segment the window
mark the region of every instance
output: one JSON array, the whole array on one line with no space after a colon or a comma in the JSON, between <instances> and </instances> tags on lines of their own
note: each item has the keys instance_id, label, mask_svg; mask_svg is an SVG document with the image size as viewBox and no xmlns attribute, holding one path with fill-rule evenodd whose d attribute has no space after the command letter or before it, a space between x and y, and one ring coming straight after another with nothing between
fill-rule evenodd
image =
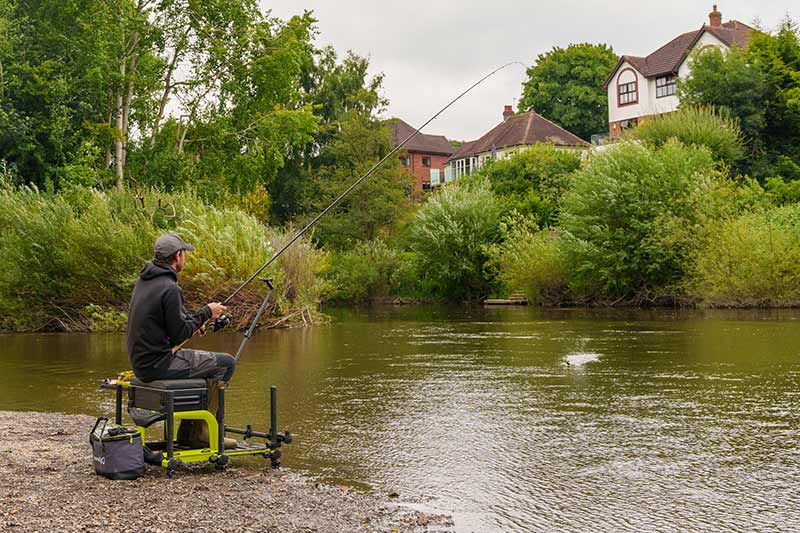
<instances>
[{"instance_id":1,"label":"window","mask_svg":"<svg viewBox=\"0 0 800 533\"><path fill-rule=\"evenodd\" d=\"M410 162L410 158L407 156L402 156L399 158L402 166L405 167L409 167Z\"/></svg>"},{"instance_id":2,"label":"window","mask_svg":"<svg viewBox=\"0 0 800 533\"><path fill-rule=\"evenodd\" d=\"M431 158L426 156L423 156L422 159L422 163L423 167L430 167L431 165Z\"/></svg>"},{"instance_id":3,"label":"window","mask_svg":"<svg viewBox=\"0 0 800 533\"><path fill-rule=\"evenodd\" d=\"M656 79L656 97L659 98L676 94L675 93L675 77L676 76L672 75L661 77Z\"/></svg>"},{"instance_id":4,"label":"window","mask_svg":"<svg viewBox=\"0 0 800 533\"><path fill-rule=\"evenodd\" d=\"M619 105L625 105L634 103L638 102L637 81L631 82L618 84Z\"/></svg>"}]
</instances>

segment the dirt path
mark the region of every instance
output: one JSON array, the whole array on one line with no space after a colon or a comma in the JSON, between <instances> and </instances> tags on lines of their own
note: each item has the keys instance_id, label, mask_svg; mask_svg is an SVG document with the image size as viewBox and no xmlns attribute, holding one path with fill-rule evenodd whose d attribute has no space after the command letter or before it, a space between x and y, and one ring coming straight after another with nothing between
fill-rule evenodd
<instances>
[{"instance_id":1,"label":"dirt path","mask_svg":"<svg viewBox=\"0 0 800 533\"><path fill-rule=\"evenodd\" d=\"M405 508L385 498L312 482L291 471L233 465L221 473L210 467L179 471L174 479L167 479L162 469L149 466L145 476L135 481L113 481L94 475L87 435L95 420L87 416L44 413L0 411L0 531L22 532L47 531L213 532L266 531L294 532L421 531L452 531L452 523L448 517L429 515Z\"/></svg>"}]
</instances>

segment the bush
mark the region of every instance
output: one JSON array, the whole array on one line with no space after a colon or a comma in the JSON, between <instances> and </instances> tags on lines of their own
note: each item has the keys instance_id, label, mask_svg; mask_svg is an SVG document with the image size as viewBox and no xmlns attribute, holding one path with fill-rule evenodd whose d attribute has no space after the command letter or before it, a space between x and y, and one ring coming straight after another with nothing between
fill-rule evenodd
<instances>
[{"instance_id":1,"label":"bush","mask_svg":"<svg viewBox=\"0 0 800 533\"><path fill-rule=\"evenodd\" d=\"M690 294L705 305L738 307L747 306L800 306L800 205L795 204L747 213L734 218L709 221L708 237L693 255L691 275L688 285Z\"/></svg>"},{"instance_id":2,"label":"bush","mask_svg":"<svg viewBox=\"0 0 800 533\"><path fill-rule=\"evenodd\" d=\"M497 271L499 279L515 292L522 292L532 304L557 305L564 302L568 281L568 271L565 257L560 246L559 236L556 231L547 229L539 231L536 227L529 224L523 224L513 229L502 243L490 247L491 266Z\"/></svg>"},{"instance_id":3,"label":"bush","mask_svg":"<svg viewBox=\"0 0 800 533\"><path fill-rule=\"evenodd\" d=\"M549 225L555 218L561 198L570 185L571 174L579 168L581 160L580 152L555 148L552 144L539 143L508 159L493 162L480 172L489 179L492 189L507 211L515 210L523 215L532 217L540 226Z\"/></svg>"},{"instance_id":4,"label":"bush","mask_svg":"<svg viewBox=\"0 0 800 533\"><path fill-rule=\"evenodd\" d=\"M429 285L432 296L455 300L475 299L487 295L492 283L485 277L484 266L487 259L487 246L498 240L501 207L485 178L455 182L445 186L431 196L418 212L410 229L410 245L418 260L419 271L424 283Z\"/></svg>"},{"instance_id":5,"label":"bush","mask_svg":"<svg viewBox=\"0 0 800 533\"><path fill-rule=\"evenodd\" d=\"M684 106L674 112L669 113L646 120L633 131L632 136L654 147L662 146L671 139L676 139L686 145L705 146L710 150L715 159L733 165L744 156L744 144L741 130L736 120L723 116L710 107Z\"/></svg>"},{"instance_id":6,"label":"bush","mask_svg":"<svg viewBox=\"0 0 800 533\"><path fill-rule=\"evenodd\" d=\"M688 248L683 240L675 240L669 229L676 225L691 226L694 215L689 199L704 174L714 174L714 163L708 148L685 146L672 139L656 150L630 142L623 142L594 157L576 174L573 188L564 199L560 220L565 234L565 249L571 274L571 288L586 298L623 300L633 303L644 303L674 296L671 292L683 276Z\"/></svg>"},{"instance_id":7,"label":"bush","mask_svg":"<svg viewBox=\"0 0 800 533\"><path fill-rule=\"evenodd\" d=\"M335 256L328 274L329 283L327 297L330 301L342 302L363 303L403 292L407 292L412 265L401 253L389 247L381 240L359 242L353 249Z\"/></svg>"}]
</instances>

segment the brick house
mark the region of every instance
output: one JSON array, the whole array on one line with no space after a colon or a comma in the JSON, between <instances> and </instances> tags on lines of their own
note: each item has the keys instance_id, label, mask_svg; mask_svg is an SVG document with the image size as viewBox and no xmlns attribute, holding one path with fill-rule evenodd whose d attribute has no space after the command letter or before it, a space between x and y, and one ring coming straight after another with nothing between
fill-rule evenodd
<instances>
[{"instance_id":1,"label":"brick house","mask_svg":"<svg viewBox=\"0 0 800 533\"><path fill-rule=\"evenodd\" d=\"M490 159L504 159L514 155L537 143L549 143L561 149L584 149L589 147L589 143L533 111L515 114L510 105L506 105L503 114L503 121L477 140L464 143L448 160L445 170L445 181L451 181L480 168Z\"/></svg>"},{"instance_id":2,"label":"brick house","mask_svg":"<svg viewBox=\"0 0 800 533\"><path fill-rule=\"evenodd\" d=\"M419 133L404 147L408 155L401 156L401 164L416 177L415 190L430 190L432 178L435 184L443 178L445 164L449 157L454 153L454 149L450 142L444 136ZM393 149L415 131L413 127L398 118L393 118L386 121L391 135L391 145Z\"/></svg>"},{"instance_id":3,"label":"brick house","mask_svg":"<svg viewBox=\"0 0 800 533\"><path fill-rule=\"evenodd\" d=\"M723 23L721 14L714 5L707 24L703 24L700 28L680 35L645 57L623 55L607 79L603 87L608 91L609 133L610 137L619 137L626 128L637 125L644 117L675 111L679 105L679 99L675 92L675 79L687 76L690 71L690 55L696 50L712 46L718 47L725 51L732 47L745 45L754 29L744 23L734 20Z\"/></svg>"}]
</instances>

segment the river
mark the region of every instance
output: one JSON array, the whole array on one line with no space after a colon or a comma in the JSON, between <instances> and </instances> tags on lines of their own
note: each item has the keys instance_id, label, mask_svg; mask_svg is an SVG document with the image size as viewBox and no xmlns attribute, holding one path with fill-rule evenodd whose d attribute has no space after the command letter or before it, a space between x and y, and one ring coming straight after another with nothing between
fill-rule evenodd
<instances>
[{"instance_id":1,"label":"river","mask_svg":"<svg viewBox=\"0 0 800 533\"><path fill-rule=\"evenodd\" d=\"M279 426L295 434L295 442L284 450L284 464L328 482L384 492L396 491L423 510L451 513L459 531L530 531L799 530L800 521L800 312L542 310L534 308L397 307L358 311L333 310L330 324L301 329L263 331L255 334L233 378L227 399L229 424L268 428L268 385L276 384L279 392ZM112 414L113 396L97 389L100 381L127 367L123 335L115 334L0 335L0 409ZM233 353L241 340L238 333L209 335L192 346Z\"/></svg>"}]
</instances>

